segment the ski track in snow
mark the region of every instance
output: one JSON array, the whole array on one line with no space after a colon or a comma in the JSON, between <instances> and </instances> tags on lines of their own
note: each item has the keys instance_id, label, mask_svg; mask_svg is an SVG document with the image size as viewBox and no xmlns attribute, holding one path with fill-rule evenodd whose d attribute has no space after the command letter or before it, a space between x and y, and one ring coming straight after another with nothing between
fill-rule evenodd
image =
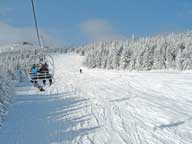
<instances>
[{"instance_id":1,"label":"ski track in snow","mask_svg":"<svg viewBox=\"0 0 192 144\"><path fill-rule=\"evenodd\" d=\"M113 71L97 69L88 69L81 66L83 57L73 54L62 55L62 54L54 55L56 72L55 77L55 82L53 86L46 88L46 93L39 93L36 89L26 85L17 87L17 96L15 96L6 121L0 131L0 143L7 144L69 144L158 144L192 144L192 138L192 73L190 72L139 72ZM83 74L79 73L80 66L83 70Z\"/></svg>"}]
</instances>

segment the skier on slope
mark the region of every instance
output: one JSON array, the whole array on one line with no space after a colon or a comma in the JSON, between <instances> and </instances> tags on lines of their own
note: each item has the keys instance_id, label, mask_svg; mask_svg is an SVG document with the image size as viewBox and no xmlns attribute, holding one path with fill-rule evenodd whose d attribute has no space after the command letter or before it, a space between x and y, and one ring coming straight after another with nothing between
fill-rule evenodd
<instances>
[{"instance_id":1,"label":"skier on slope","mask_svg":"<svg viewBox=\"0 0 192 144\"><path fill-rule=\"evenodd\" d=\"M80 70L80 74L83 72L81 67Z\"/></svg>"}]
</instances>

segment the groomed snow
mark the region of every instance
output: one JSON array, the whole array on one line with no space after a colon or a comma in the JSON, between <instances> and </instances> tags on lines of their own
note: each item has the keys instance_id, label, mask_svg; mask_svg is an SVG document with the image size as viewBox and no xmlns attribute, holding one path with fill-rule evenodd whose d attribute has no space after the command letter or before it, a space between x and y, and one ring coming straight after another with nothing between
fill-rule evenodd
<instances>
[{"instance_id":1,"label":"groomed snow","mask_svg":"<svg viewBox=\"0 0 192 144\"><path fill-rule=\"evenodd\" d=\"M55 82L53 86L46 88L46 92L42 94L32 87L26 84L17 86L17 94L14 99L7 118L3 126L0 130L0 143L5 144L70 144L192 144L192 71L183 72L167 71L138 72L112 71L97 69L88 69L81 66L83 57L74 54L60 55L54 55L55 65ZM84 71L81 75L79 72L80 68Z\"/></svg>"}]
</instances>

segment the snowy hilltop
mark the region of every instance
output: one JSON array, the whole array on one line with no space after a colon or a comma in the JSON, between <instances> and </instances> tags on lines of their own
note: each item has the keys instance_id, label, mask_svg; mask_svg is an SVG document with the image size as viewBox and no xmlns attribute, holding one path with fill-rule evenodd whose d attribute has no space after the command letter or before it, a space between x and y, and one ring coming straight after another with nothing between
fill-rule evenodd
<instances>
[{"instance_id":1,"label":"snowy hilltop","mask_svg":"<svg viewBox=\"0 0 192 144\"><path fill-rule=\"evenodd\" d=\"M135 38L134 36L127 40L120 40L102 41L91 44L85 45L78 48L77 51L83 55L85 54L86 58L84 62L85 66L92 68L118 69L137 70L143 70L164 69L168 69L185 70L192 69L192 32L187 32L185 33L176 33L164 34L151 37Z\"/></svg>"}]
</instances>

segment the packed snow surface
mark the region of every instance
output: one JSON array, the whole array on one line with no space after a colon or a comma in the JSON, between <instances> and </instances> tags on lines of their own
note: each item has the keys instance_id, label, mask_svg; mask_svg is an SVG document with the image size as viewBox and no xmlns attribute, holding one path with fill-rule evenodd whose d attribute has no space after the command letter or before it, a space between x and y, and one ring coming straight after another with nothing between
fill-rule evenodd
<instances>
[{"instance_id":1,"label":"packed snow surface","mask_svg":"<svg viewBox=\"0 0 192 144\"><path fill-rule=\"evenodd\" d=\"M192 144L192 72L159 71L143 72L112 71L97 69L89 69L82 67L82 63L83 57L73 54L63 55L59 54L53 56L55 61L55 82L51 87L47 87L45 93L41 93L30 85L26 83L17 85L17 93L9 110L9 113L0 131L0 143L5 144L96 144ZM82 68L83 73L78 72Z\"/></svg>"}]
</instances>

